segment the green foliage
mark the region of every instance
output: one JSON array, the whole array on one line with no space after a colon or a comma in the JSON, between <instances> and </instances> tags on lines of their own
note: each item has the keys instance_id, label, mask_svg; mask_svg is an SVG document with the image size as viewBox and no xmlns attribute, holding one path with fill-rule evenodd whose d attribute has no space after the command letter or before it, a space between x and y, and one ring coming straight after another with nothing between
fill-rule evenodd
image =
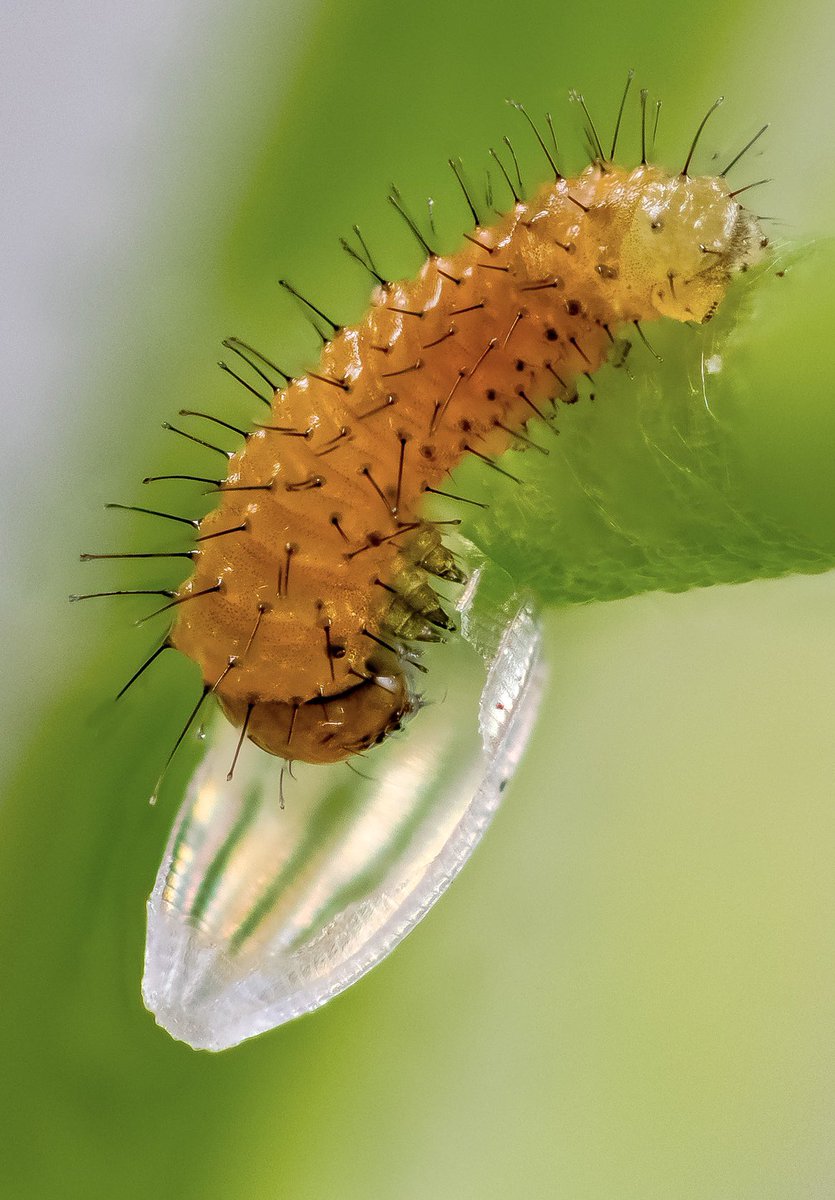
<instances>
[{"instance_id":1,"label":"green foliage","mask_svg":"<svg viewBox=\"0 0 835 1200\"><path fill-rule=\"evenodd\" d=\"M736 286L712 324L698 329L647 325L646 333L664 361L657 364L635 334L627 370L603 369L591 382L581 381L581 402L557 413L558 440L532 426L535 438L551 452L547 459L526 450L509 467L526 481L521 489L504 479L489 482L490 511L470 520L473 540L547 602L563 604L622 597L650 590L682 591L692 587L827 570L835 563L835 504L828 447L835 445L835 411L819 381L819 351L835 313L835 245L831 241L780 254ZM483 470L470 463L455 483L470 495L482 482Z\"/></svg>"}]
</instances>

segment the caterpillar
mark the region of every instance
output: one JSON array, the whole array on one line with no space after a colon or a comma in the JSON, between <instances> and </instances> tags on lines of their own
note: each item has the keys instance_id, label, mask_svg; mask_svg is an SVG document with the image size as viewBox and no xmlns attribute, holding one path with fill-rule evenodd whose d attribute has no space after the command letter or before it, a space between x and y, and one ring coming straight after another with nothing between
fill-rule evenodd
<instances>
[{"instance_id":1,"label":"caterpillar","mask_svg":"<svg viewBox=\"0 0 835 1200\"><path fill-rule=\"evenodd\" d=\"M450 160L475 225L455 254L441 254L430 244L394 189L389 197L427 255L416 278L392 283L380 273L358 229L359 248L343 245L375 278L368 312L357 324L341 326L282 281L328 328L316 368L296 378L238 337L223 343L269 387L268 395L222 364L266 404L264 419L245 431L215 417L207 418L244 438L234 454L184 433L229 460L222 478L203 480L217 491L218 505L199 522L173 516L196 531L191 574L157 611L174 617L164 641L129 680L129 687L165 649L174 648L199 664L204 689L174 749L211 696L244 738L286 760L326 763L348 759L388 737L419 709L419 645L441 639L453 626L432 581L465 581L439 525L424 514L427 495L448 493L447 479L467 454L504 473L499 460L508 447L530 443L537 428L549 429L557 403L576 400L575 381L624 351L622 332L659 319L703 323L714 315L733 276L758 259L767 243L757 219L738 199L725 177L758 134L723 171L707 177L689 171L700 135L718 100L700 123L681 171L672 172L647 161L646 92L641 93L641 161L632 169L615 164L629 75L608 154L582 101L592 149L590 164L574 178L562 175L553 149L520 105L554 176L526 200L518 176L491 150L509 192L510 208L492 224L485 223L456 161Z\"/></svg>"}]
</instances>

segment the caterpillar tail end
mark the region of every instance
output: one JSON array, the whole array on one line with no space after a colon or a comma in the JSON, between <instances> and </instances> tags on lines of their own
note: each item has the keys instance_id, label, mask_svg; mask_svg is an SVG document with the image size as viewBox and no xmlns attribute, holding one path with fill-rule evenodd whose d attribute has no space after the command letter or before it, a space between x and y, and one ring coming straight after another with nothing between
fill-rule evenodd
<instances>
[{"instance_id":1,"label":"caterpillar tail end","mask_svg":"<svg viewBox=\"0 0 835 1200\"><path fill-rule=\"evenodd\" d=\"M247 735L252 742L269 753L287 760L324 764L340 762L383 742L389 735L400 730L404 722L420 707L419 702L405 674L393 673L388 675L374 675L334 695L297 703L274 701L257 701L248 713L248 704L244 700L220 696L221 707L232 724L240 729L247 721Z\"/></svg>"}]
</instances>

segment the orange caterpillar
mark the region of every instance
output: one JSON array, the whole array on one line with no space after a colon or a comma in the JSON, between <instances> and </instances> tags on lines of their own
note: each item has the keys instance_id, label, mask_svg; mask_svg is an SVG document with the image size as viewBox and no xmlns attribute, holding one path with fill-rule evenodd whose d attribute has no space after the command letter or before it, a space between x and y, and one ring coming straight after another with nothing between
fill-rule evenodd
<instances>
[{"instance_id":1,"label":"orange caterpillar","mask_svg":"<svg viewBox=\"0 0 835 1200\"><path fill-rule=\"evenodd\" d=\"M248 434L220 486L220 504L200 522L192 575L174 592L176 619L163 647L173 646L200 664L206 696L213 693L240 732L274 755L313 762L339 761L382 740L416 708L409 645L452 627L432 587L432 578L463 579L435 524L421 517L425 493L438 491L468 452L492 464L515 441L526 442L529 422L545 420L543 402L575 399L574 379L597 369L612 351L620 327L662 318L706 322L723 298L732 274L755 260L766 241L754 216L740 205L723 177L690 177L689 166L703 120L683 170L674 174L645 162L631 170L614 165L596 140L597 158L577 178L563 178L540 137L556 178L524 202L505 172L515 206L494 224L484 228L465 189L477 225L457 254L435 254L402 210L429 255L416 280L393 283L379 279L369 310L358 324L334 330L314 370L274 391L268 416ZM235 338L225 343L263 376L274 364Z\"/></svg>"}]
</instances>

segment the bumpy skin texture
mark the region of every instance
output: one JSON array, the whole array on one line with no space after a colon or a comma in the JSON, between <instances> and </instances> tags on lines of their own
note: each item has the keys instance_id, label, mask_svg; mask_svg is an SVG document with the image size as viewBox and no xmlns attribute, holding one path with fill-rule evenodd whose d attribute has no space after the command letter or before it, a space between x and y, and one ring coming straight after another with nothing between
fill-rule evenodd
<instances>
[{"instance_id":1,"label":"bumpy skin texture","mask_svg":"<svg viewBox=\"0 0 835 1200\"><path fill-rule=\"evenodd\" d=\"M295 380L274 396L271 414L233 458L224 489L263 488L224 491L219 506L202 521L194 574L181 586L177 599L214 588L180 607L170 641L198 663L231 720L271 753L312 761L336 761L383 739L414 708L402 655L403 643L428 637L446 621L429 584L431 574L455 578L457 571L435 527L420 521L426 488L448 488L448 475L468 451L496 459L551 400L572 401L575 376L596 370L612 348L620 325L667 316L680 320L709 320L734 272L754 260L764 242L754 219L730 196L724 180L671 175L646 165L629 172L609 165L592 165L577 179L555 181L487 229L477 229L456 255L429 258L416 279L378 288L361 323L342 329L324 349L315 373Z\"/></svg>"}]
</instances>

